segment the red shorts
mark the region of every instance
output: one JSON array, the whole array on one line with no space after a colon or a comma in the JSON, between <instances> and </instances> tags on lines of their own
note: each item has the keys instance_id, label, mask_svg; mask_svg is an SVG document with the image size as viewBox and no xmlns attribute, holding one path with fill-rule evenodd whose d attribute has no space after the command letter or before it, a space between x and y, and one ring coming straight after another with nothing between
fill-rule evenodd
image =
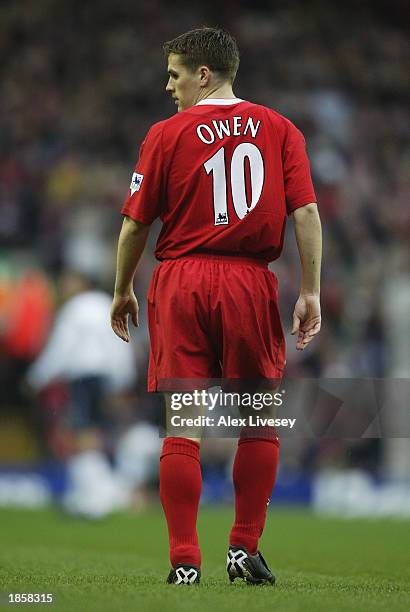
<instances>
[{"instance_id":1,"label":"red shorts","mask_svg":"<svg viewBox=\"0 0 410 612\"><path fill-rule=\"evenodd\" d=\"M233 256L192 255L161 262L154 272L148 292L148 320L151 345L148 378L148 391L170 390L168 383L180 379L281 379L285 361L285 341L277 303L277 278L268 268L266 262Z\"/></svg>"}]
</instances>

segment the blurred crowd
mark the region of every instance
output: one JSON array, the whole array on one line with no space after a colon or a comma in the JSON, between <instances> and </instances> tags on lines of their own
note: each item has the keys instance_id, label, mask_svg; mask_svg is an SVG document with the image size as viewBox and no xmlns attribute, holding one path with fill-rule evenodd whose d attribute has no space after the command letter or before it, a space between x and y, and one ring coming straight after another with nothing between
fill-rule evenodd
<instances>
[{"instance_id":1,"label":"blurred crowd","mask_svg":"<svg viewBox=\"0 0 410 612\"><path fill-rule=\"evenodd\" d=\"M114 278L116 241L122 220L119 213L142 139L151 124L176 112L165 92L166 66L161 47L163 42L192 27L215 25L225 27L236 36L243 56L234 90L237 96L269 106L291 119L305 133L324 231L322 302L324 322L322 333L306 352L297 355L292 337L288 342L288 375L300 377L361 377L408 376L408 348L402 331L408 326L409 295L408 256L410 181L410 96L408 28L404 1L343 3L343 7L325 2L275 2L268 0L194 3L159 0L114 3L47 0L0 3L0 243L0 377L3 414L21 414L36 428L48 452L65 455L50 433L50 417L38 416L46 404L53 414L64 401L64 392L53 389L42 403L26 390L28 370L47 342L54 318L64 300L64 281L69 273L81 274L102 292L111 293ZM156 225L136 277L136 292L141 302L141 327L133 332L133 361L136 378L111 397L109 417L113 430L123 433L136 422L157 422L161 400L144 395L148 350L144 298L155 262L152 254L158 229ZM280 260L271 264L280 281L280 304L284 326L288 331L298 290L298 256L289 222L286 246ZM340 443L313 448L299 440L283 457L291 464L333 463L354 461L361 453L349 451ZM370 444L364 462L377 467L380 450L378 442Z\"/></svg>"}]
</instances>

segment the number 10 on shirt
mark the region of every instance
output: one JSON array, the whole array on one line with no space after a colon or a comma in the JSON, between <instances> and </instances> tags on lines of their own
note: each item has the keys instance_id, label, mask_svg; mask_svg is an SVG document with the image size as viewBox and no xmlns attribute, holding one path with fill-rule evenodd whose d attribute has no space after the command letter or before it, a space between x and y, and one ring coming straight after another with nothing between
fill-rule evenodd
<instances>
[{"instance_id":1,"label":"number 10 on shirt","mask_svg":"<svg viewBox=\"0 0 410 612\"><path fill-rule=\"evenodd\" d=\"M257 204L262 192L264 181L264 164L262 155L257 146L251 143L241 143L234 148L230 165L231 190L234 209L239 219L243 219ZM213 180L213 201L215 225L225 225L229 223L227 200L226 171L227 162L224 147L222 147L203 165L207 174L212 174ZM249 162L250 174L251 202L248 203L245 180L245 161L246 157Z\"/></svg>"}]
</instances>

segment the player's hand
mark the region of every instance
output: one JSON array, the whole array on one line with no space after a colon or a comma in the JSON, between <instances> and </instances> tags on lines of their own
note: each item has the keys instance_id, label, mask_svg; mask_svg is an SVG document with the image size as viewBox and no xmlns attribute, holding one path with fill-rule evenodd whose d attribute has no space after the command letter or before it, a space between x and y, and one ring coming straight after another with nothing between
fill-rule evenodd
<instances>
[{"instance_id":1,"label":"player's hand","mask_svg":"<svg viewBox=\"0 0 410 612\"><path fill-rule=\"evenodd\" d=\"M314 337L319 333L321 326L321 317L320 300L318 295L308 294L310 295L303 295L301 294L298 299L294 308L293 319L292 335L297 334L296 346L297 350L304 350Z\"/></svg>"},{"instance_id":2,"label":"player's hand","mask_svg":"<svg viewBox=\"0 0 410 612\"><path fill-rule=\"evenodd\" d=\"M137 299L133 291L125 297L114 293L114 296L110 314L111 318L111 327L117 336L128 343L130 339L128 323L128 318L130 314L133 323L136 328L139 324L138 319L138 314L139 308Z\"/></svg>"}]
</instances>

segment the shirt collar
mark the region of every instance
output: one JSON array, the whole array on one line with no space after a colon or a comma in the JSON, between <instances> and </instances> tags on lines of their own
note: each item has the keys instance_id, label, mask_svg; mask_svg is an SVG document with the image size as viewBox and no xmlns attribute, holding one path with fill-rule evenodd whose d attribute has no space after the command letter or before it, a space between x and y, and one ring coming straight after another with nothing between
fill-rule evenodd
<instances>
[{"instance_id":1,"label":"shirt collar","mask_svg":"<svg viewBox=\"0 0 410 612\"><path fill-rule=\"evenodd\" d=\"M243 102L244 100L238 98L226 99L220 99L206 98L196 103L196 105L231 105L236 104L240 102Z\"/></svg>"}]
</instances>

